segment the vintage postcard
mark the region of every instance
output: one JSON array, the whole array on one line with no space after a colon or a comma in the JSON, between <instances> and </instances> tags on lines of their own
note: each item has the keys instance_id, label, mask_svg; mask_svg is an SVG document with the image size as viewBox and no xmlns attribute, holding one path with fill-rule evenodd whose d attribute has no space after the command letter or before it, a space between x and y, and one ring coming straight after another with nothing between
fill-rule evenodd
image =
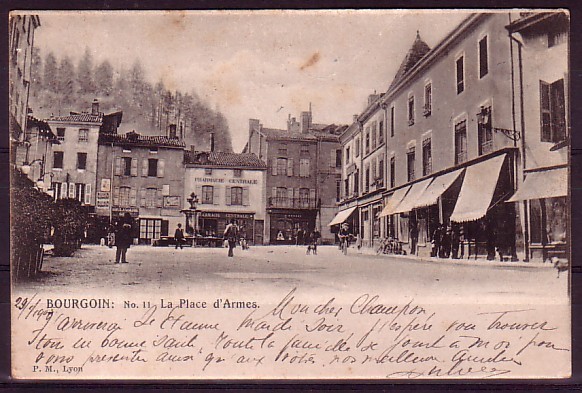
<instances>
[{"instance_id":1,"label":"vintage postcard","mask_svg":"<svg viewBox=\"0 0 582 393\"><path fill-rule=\"evenodd\" d=\"M470 379L569 378L571 373L569 153L570 149L569 52L570 14L564 10L515 10L121 11L13 11L9 17L11 185L12 375L17 380L94 379L374 379Z\"/></svg>"}]
</instances>

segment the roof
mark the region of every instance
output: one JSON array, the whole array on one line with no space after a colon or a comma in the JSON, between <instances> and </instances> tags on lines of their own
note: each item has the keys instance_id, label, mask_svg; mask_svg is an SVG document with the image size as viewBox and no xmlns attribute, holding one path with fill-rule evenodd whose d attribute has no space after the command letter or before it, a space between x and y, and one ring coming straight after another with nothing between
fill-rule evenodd
<instances>
[{"instance_id":1,"label":"roof","mask_svg":"<svg viewBox=\"0 0 582 393\"><path fill-rule=\"evenodd\" d=\"M84 113L70 112L70 114L66 116L51 116L47 121L71 122L79 122L98 123L102 123L103 119L103 113L100 112L97 116L89 113Z\"/></svg>"},{"instance_id":2,"label":"roof","mask_svg":"<svg viewBox=\"0 0 582 393\"><path fill-rule=\"evenodd\" d=\"M506 27L510 33L526 31L536 27L536 25L542 26L550 30L567 30L569 22L568 15L562 11L558 11L554 12L527 12L521 13L520 18L512 22Z\"/></svg>"},{"instance_id":3,"label":"roof","mask_svg":"<svg viewBox=\"0 0 582 393\"><path fill-rule=\"evenodd\" d=\"M106 144L113 143L119 145L150 147L184 148L185 146L184 142L180 141L179 139L171 138L164 136L150 136L142 135L133 131L125 134L100 133L98 143L101 144Z\"/></svg>"},{"instance_id":4,"label":"roof","mask_svg":"<svg viewBox=\"0 0 582 393\"><path fill-rule=\"evenodd\" d=\"M295 131L291 131L280 129L275 129L262 127L260 131L267 139L274 140L292 140L312 142L319 140L324 141L339 142L339 135L348 127L345 125L338 126L334 124L314 124L307 133L303 133Z\"/></svg>"},{"instance_id":5,"label":"roof","mask_svg":"<svg viewBox=\"0 0 582 393\"><path fill-rule=\"evenodd\" d=\"M409 50L399 68L391 84L389 89L396 85L426 54L430 51L430 47L422 40L418 31L414 42L412 46Z\"/></svg>"},{"instance_id":6,"label":"roof","mask_svg":"<svg viewBox=\"0 0 582 393\"><path fill-rule=\"evenodd\" d=\"M33 127L37 127L39 132L40 136L46 137L50 140L57 142L57 137L52 131L49 124L46 121L40 120L28 114L27 125L28 128Z\"/></svg>"},{"instance_id":7,"label":"roof","mask_svg":"<svg viewBox=\"0 0 582 393\"><path fill-rule=\"evenodd\" d=\"M221 167L244 168L265 169L267 168L266 164L253 153L240 153L201 151L186 151L185 158L185 163L191 165L198 165L206 167Z\"/></svg>"}]
</instances>

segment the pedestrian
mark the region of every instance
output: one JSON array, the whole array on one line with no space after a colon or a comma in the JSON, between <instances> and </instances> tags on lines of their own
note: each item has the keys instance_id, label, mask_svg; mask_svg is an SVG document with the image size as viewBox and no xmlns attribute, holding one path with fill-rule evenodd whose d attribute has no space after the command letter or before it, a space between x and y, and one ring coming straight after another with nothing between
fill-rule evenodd
<instances>
[{"instance_id":1,"label":"pedestrian","mask_svg":"<svg viewBox=\"0 0 582 393\"><path fill-rule=\"evenodd\" d=\"M432 245L431 256L434 257L440 257L441 244L442 238L442 224L438 224L436 229L434 231L432 237Z\"/></svg>"},{"instance_id":2,"label":"pedestrian","mask_svg":"<svg viewBox=\"0 0 582 393\"><path fill-rule=\"evenodd\" d=\"M449 258L451 251L451 230L449 226L443 226L442 232L443 230L441 241L441 252L439 253L439 257L447 259Z\"/></svg>"},{"instance_id":3,"label":"pedestrian","mask_svg":"<svg viewBox=\"0 0 582 393\"><path fill-rule=\"evenodd\" d=\"M183 250L184 234L182 227L180 223L178 223L175 231L174 238L176 244L174 249L178 249L179 246L181 250L182 248Z\"/></svg>"},{"instance_id":4,"label":"pedestrian","mask_svg":"<svg viewBox=\"0 0 582 393\"><path fill-rule=\"evenodd\" d=\"M236 246L236 243L238 239L238 227L234 219L231 219L229 224L226 227L224 233L224 238L227 240L229 249L228 253L228 257L234 257L233 251Z\"/></svg>"},{"instance_id":5,"label":"pedestrian","mask_svg":"<svg viewBox=\"0 0 582 393\"><path fill-rule=\"evenodd\" d=\"M119 222L115 235L116 257L116 263L129 263L126 259L127 250L129 249L132 242L132 220L130 214L125 212L124 219Z\"/></svg>"},{"instance_id":6,"label":"pedestrian","mask_svg":"<svg viewBox=\"0 0 582 393\"><path fill-rule=\"evenodd\" d=\"M317 255L317 244L321 235L319 231L318 231L316 227L309 236L307 252L307 255L309 255L310 251L315 255Z\"/></svg>"},{"instance_id":7,"label":"pedestrian","mask_svg":"<svg viewBox=\"0 0 582 393\"><path fill-rule=\"evenodd\" d=\"M458 224L454 223L453 225L452 223L451 236L451 255L452 259L457 259L459 258L460 234Z\"/></svg>"}]
</instances>

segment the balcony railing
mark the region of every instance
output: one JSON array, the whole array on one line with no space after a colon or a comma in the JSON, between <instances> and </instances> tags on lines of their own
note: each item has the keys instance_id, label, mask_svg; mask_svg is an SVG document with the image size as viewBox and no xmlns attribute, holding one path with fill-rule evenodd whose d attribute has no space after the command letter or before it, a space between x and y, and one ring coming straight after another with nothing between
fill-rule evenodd
<instances>
[{"instance_id":1,"label":"balcony railing","mask_svg":"<svg viewBox=\"0 0 582 393\"><path fill-rule=\"evenodd\" d=\"M481 142L480 149L482 155L485 154L487 154L493 152L494 148L493 141L491 138L490 140L484 141Z\"/></svg>"},{"instance_id":2,"label":"balcony railing","mask_svg":"<svg viewBox=\"0 0 582 393\"><path fill-rule=\"evenodd\" d=\"M316 201L312 199L308 198L298 198L276 197L269 197L269 207L280 208L308 209L316 209Z\"/></svg>"}]
</instances>

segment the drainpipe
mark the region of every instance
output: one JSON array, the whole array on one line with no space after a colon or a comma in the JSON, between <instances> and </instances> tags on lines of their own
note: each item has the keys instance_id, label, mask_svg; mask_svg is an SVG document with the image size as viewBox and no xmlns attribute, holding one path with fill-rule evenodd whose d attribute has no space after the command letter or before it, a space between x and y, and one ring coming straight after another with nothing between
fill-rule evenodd
<instances>
[{"instance_id":1,"label":"drainpipe","mask_svg":"<svg viewBox=\"0 0 582 393\"><path fill-rule=\"evenodd\" d=\"M516 125L515 114L515 104L514 100L515 94L515 81L513 59L513 42L517 43L518 49L518 60L519 82L520 80L519 89L520 121L521 133L520 138L521 142L522 170L525 171L526 167L526 152L524 106L523 73L522 42L517 39L509 31L510 45L511 61L512 97L512 110L514 133L516 136L515 129ZM530 245L529 234L529 203L526 199L524 202L524 248L525 254L524 261L529 262ZM511 25L511 14L509 14L509 22ZM514 147L518 142L514 140Z\"/></svg>"}]
</instances>

